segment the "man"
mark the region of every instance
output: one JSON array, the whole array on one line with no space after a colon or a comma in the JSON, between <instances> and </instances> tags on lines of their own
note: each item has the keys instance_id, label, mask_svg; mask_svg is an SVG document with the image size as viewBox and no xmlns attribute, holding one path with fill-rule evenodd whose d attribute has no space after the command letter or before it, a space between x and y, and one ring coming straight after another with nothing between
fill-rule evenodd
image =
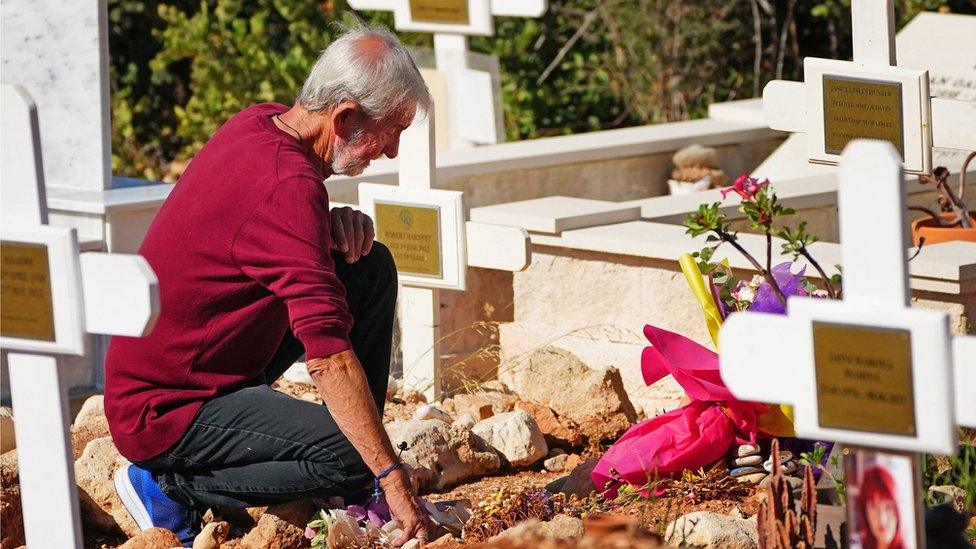
<instances>
[{"instance_id":1,"label":"man","mask_svg":"<svg viewBox=\"0 0 976 549\"><path fill-rule=\"evenodd\" d=\"M197 526L190 517L209 507L263 505L297 499L342 496L350 503L363 503L377 479L394 516L404 524L404 534L396 543L427 536L429 523L380 421L388 379L397 281L391 252L375 242L371 219L348 208L331 210L323 180L334 174L359 175L375 157L396 157L401 132L410 125L415 111L431 109L430 94L406 49L387 31L363 26L350 30L329 45L311 71L293 107L261 103L232 117L196 155L154 220L140 250L158 275L162 314L152 333L144 338L113 338L106 362L105 408L115 445L133 464L116 473L116 486L122 500L141 529L159 526L175 531L184 543L191 543ZM302 354L325 406L298 400L268 388Z\"/></svg>"}]
</instances>

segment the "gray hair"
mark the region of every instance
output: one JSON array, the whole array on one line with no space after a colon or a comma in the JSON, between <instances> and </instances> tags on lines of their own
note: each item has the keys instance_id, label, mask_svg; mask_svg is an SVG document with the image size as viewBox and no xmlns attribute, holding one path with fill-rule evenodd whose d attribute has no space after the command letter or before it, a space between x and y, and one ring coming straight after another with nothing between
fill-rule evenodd
<instances>
[{"instance_id":1,"label":"gray hair","mask_svg":"<svg viewBox=\"0 0 976 549\"><path fill-rule=\"evenodd\" d=\"M406 47L388 30L361 23L347 29L324 50L310 72L296 100L309 111L318 111L334 107L345 101L353 101L360 105L365 115L376 120L381 119L398 109L414 104L425 113L431 111L433 103L427 87Z\"/></svg>"}]
</instances>

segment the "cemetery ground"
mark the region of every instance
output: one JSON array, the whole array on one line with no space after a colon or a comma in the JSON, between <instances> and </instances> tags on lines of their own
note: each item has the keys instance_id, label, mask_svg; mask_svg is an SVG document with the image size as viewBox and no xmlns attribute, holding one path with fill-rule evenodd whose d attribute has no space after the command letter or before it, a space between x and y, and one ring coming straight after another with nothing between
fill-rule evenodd
<instances>
[{"instance_id":1,"label":"cemetery ground","mask_svg":"<svg viewBox=\"0 0 976 549\"><path fill-rule=\"evenodd\" d=\"M688 471L672 479L649 479L644 491L624 486L613 499L597 495L589 475L596 461L625 428L639 420L614 368L607 368L600 384L588 378L586 395L572 394L578 386L566 381L566 376L578 375L581 364L572 354L549 347L538 349L522 363L547 376L534 380L547 389L532 392L532 399L522 397L497 380L482 383L468 379L462 390L433 403L391 379L383 420L394 444L404 441L410 446L401 456L412 467L423 497L430 502L464 502L458 514L468 522L445 525L428 547L667 547L671 546L758 547L757 517L762 499L770 497L767 487L738 482L729 475L728 460L723 458L704 470ZM100 394L73 402L71 439L80 499L85 548L175 548L174 537L159 529L140 533L117 497L112 476L125 462L112 445ZM304 501L266 507L206 514L204 530L194 544L194 548L309 548L306 525L315 518L322 501ZM926 483L943 485L928 495L928 501L952 501L961 510L973 511L973 468L976 452L964 451L959 457L931 456L926 465ZM0 456L2 549L23 546L16 448ZM282 378L273 387L296 398L322 403L313 385ZM839 501L834 486L825 475L816 492L823 504ZM387 547L375 540L332 545L328 547ZM836 528L841 520L825 511L823 505L819 520ZM963 432L963 445L976 443L976 430ZM968 527L970 537L976 537L975 518Z\"/></svg>"}]
</instances>

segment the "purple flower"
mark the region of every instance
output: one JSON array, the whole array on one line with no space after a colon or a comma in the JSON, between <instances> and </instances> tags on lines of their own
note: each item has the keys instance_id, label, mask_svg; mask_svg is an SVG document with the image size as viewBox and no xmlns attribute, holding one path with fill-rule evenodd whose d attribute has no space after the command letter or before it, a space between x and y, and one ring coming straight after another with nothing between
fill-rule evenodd
<instances>
[{"instance_id":1,"label":"purple flower","mask_svg":"<svg viewBox=\"0 0 976 549\"><path fill-rule=\"evenodd\" d=\"M366 518L367 516L367 511L362 506L356 505L349 505L346 510L346 516L358 522Z\"/></svg>"},{"instance_id":2,"label":"purple flower","mask_svg":"<svg viewBox=\"0 0 976 549\"><path fill-rule=\"evenodd\" d=\"M791 262L785 262L772 267L772 275L785 297L803 295L802 279L805 272L805 267L796 274L790 273ZM769 283L763 282L759 287L754 300L748 310L755 312L763 312L777 314L785 314L785 307L779 302Z\"/></svg>"},{"instance_id":3,"label":"purple flower","mask_svg":"<svg viewBox=\"0 0 976 549\"><path fill-rule=\"evenodd\" d=\"M378 527L381 527L391 520L392 516L388 505L384 497L382 497L377 501L370 499L366 506L368 519L371 523Z\"/></svg>"}]
</instances>

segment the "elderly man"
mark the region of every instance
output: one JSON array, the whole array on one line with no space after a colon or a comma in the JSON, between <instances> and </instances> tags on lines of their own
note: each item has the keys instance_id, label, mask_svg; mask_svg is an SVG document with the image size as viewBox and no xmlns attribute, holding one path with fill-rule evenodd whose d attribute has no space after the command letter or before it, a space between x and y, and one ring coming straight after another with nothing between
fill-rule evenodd
<instances>
[{"instance_id":1,"label":"elderly man","mask_svg":"<svg viewBox=\"0 0 976 549\"><path fill-rule=\"evenodd\" d=\"M391 253L374 239L371 219L348 208L331 210L323 180L334 174L358 175L375 158L396 156L401 132L410 125L415 112L432 108L429 93L407 50L386 30L356 27L330 44L314 66L292 108L273 103L251 106L227 121L193 159L152 224L140 250L158 274L162 314L153 332L145 339L114 337L106 361L105 409L116 447L133 464L119 471L115 480L120 497L140 528L167 527L189 544L198 525L190 518L207 507L256 506L297 499L342 496L349 503L364 503L377 485L406 531L396 544L427 536L428 522L381 422L388 377L397 282ZM302 354L325 406L295 399L268 388Z\"/></svg>"}]
</instances>

